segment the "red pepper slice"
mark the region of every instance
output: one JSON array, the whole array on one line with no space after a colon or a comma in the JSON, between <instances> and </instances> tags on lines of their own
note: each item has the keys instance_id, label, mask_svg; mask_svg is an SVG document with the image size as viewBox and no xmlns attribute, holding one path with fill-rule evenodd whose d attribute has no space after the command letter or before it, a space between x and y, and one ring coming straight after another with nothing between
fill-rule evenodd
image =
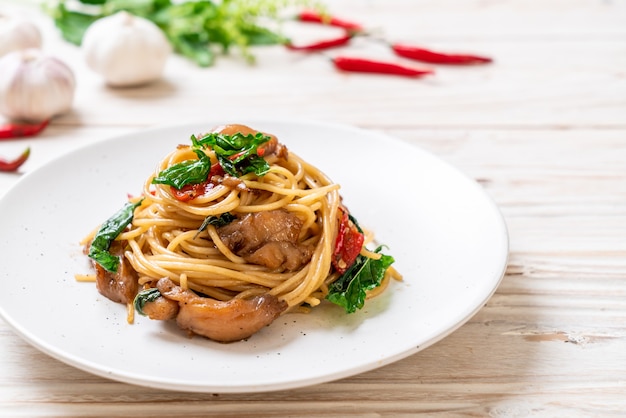
<instances>
[{"instance_id":1,"label":"red pepper slice","mask_svg":"<svg viewBox=\"0 0 626 418\"><path fill-rule=\"evenodd\" d=\"M0 171L5 172L13 172L18 170L20 166L22 166L30 156L30 147L27 147L20 155L20 156L15 159L7 161L0 158Z\"/></svg>"},{"instance_id":2,"label":"red pepper slice","mask_svg":"<svg viewBox=\"0 0 626 418\"><path fill-rule=\"evenodd\" d=\"M43 121L35 124L17 123L11 123L0 126L0 139L8 139L32 136L36 135L45 129L49 122L47 119Z\"/></svg>"},{"instance_id":3,"label":"red pepper slice","mask_svg":"<svg viewBox=\"0 0 626 418\"><path fill-rule=\"evenodd\" d=\"M328 15L324 15L311 10L305 10L297 15L297 20L303 22L325 24L331 26L341 28L353 32L359 32L363 30L362 25L355 22L345 20L334 16Z\"/></svg>"},{"instance_id":4,"label":"red pepper slice","mask_svg":"<svg viewBox=\"0 0 626 418\"><path fill-rule=\"evenodd\" d=\"M202 183L193 184L189 184L184 186L180 189L176 189L174 186L170 186L171 194L178 200L182 202L186 202L194 199L204 194L214 186L210 181L206 181Z\"/></svg>"},{"instance_id":5,"label":"red pepper slice","mask_svg":"<svg viewBox=\"0 0 626 418\"><path fill-rule=\"evenodd\" d=\"M335 244L332 260L333 266L338 273L342 274L354 263L362 248L364 240L364 235L358 229L350 219L348 211L339 209L343 212L339 224L339 229Z\"/></svg>"},{"instance_id":6,"label":"red pepper slice","mask_svg":"<svg viewBox=\"0 0 626 418\"><path fill-rule=\"evenodd\" d=\"M454 53L454 54L439 52L411 45L396 43L391 45L391 47L395 54L402 57L412 59L418 61L436 64L461 65L468 65L485 64L493 62L492 58L476 55Z\"/></svg>"},{"instance_id":7,"label":"red pepper slice","mask_svg":"<svg viewBox=\"0 0 626 418\"><path fill-rule=\"evenodd\" d=\"M373 60L360 58L346 57L336 57L332 59L334 66L341 70L350 72L373 73L394 75L410 77L419 77L432 74L435 72L431 69L422 69L414 68L390 62Z\"/></svg>"},{"instance_id":8,"label":"red pepper slice","mask_svg":"<svg viewBox=\"0 0 626 418\"><path fill-rule=\"evenodd\" d=\"M343 46L349 43L353 36L351 34L347 34L339 37L320 41L308 44L302 45L295 45L289 42L285 44L288 49L296 51L318 51Z\"/></svg>"},{"instance_id":9,"label":"red pepper slice","mask_svg":"<svg viewBox=\"0 0 626 418\"><path fill-rule=\"evenodd\" d=\"M178 200L182 202L187 202L205 194L216 185L212 180L212 176L223 176L225 173L223 169L219 163L217 163L212 165L206 181L202 182L203 183L189 184L184 186L180 189L170 186L171 194Z\"/></svg>"}]
</instances>

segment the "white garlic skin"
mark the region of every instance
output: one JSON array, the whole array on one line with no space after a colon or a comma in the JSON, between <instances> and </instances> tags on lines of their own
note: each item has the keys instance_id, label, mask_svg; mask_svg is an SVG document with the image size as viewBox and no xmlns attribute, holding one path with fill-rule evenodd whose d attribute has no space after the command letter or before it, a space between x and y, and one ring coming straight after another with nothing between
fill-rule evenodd
<instances>
[{"instance_id":1,"label":"white garlic skin","mask_svg":"<svg viewBox=\"0 0 626 418\"><path fill-rule=\"evenodd\" d=\"M49 56L37 49L29 49L11 52L0 59L0 113L13 120L19 120L36 122L50 119L51 117L65 113L71 109L75 90L75 79L72 70L64 63L55 57Z\"/></svg>"},{"instance_id":2,"label":"white garlic skin","mask_svg":"<svg viewBox=\"0 0 626 418\"><path fill-rule=\"evenodd\" d=\"M31 22L26 20L5 15L0 15L0 58L10 52L32 48L41 48L42 44L42 38L41 33L37 26Z\"/></svg>"},{"instance_id":3,"label":"white garlic skin","mask_svg":"<svg viewBox=\"0 0 626 418\"><path fill-rule=\"evenodd\" d=\"M81 47L85 57L86 62L90 68L101 75L110 86L131 86L149 83L161 77L168 57L171 53L171 46L162 31L153 23L146 19L122 11L113 15L102 18L90 25L84 35Z\"/></svg>"}]
</instances>

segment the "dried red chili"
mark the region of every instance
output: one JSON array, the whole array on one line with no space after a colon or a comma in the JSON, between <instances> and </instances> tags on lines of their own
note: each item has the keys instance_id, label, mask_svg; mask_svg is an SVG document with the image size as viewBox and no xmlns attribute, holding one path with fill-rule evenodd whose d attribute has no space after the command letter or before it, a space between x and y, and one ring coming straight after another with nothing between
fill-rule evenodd
<instances>
[{"instance_id":1,"label":"dried red chili","mask_svg":"<svg viewBox=\"0 0 626 418\"><path fill-rule=\"evenodd\" d=\"M354 263L362 248L364 241L364 236L350 218L348 211L340 208L341 216L339 220L339 228L335 243L335 247L333 252L332 263L336 271L342 274Z\"/></svg>"},{"instance_id":2,"label":"dried red chili","mask_svg":"<svg viewBox=\"0 0 626 418\"><path fill-rule=\"evenodd\" d=\"M344 29L350 32L358 32L363 31L363 26L355 22L344 20L331 15L326 15L318 13L314 11L309 10L305 10L297 15L297 20L304 22L324 24L335 27Z\"/></svg>"},{"instance_id":3,"label":"dried red chili","mask_svg":"<svg viewBox=\"0 0 626 418\"><path fill-rule=\"evenodd\" d=\"M202 183L188 184L179 189L175 188L174 186L170 186L171 194L178 200L184 202L192 200L209 192L215 185L213 178L213 176L224 176L225 172L220 164L217 163L212 165L206 180Z\"/></svg>"},{"instance_id":4,"label":"dried red chili","mask_svg":"<svg viewBox=\"0 0 626 418\"><path fill-rule=\"evenodd\" d=\"M439 52L407 44L396 43L391 45L391 47L395 54L402 57L424 62L435 64L462 65L471 65L491 63L493 60L488 57L476 55L455 53L454 54Z\"/></svg>"},{"instance_id":5,"label":"dried red chili","mask_svg":"<svg viewBox=\"0 0 626 418\"><path fill-rule=\"evenodd\" d=\"M23 137L33 136L38 134L45 129L49 122L48 120L41 121L43 122L33 124L19 123L11 123L0 126L0 139L9 139Z\"/></svg>"},{"instance_id":6,"label":"dried red chili","mask_svg":"<svg viewBox=\"0 0 626 418\"><path fill-rule=\"evenodd\" d=\"M291 43L287 43L286 46L288 49L298 51L319 51L341 46L348 44L352 38L352 34L347 34L339 37L320 41L308 44L302 45L294 45Z\"/></svg>"},{"instance_id":7,"label":"dried red chili","mask_svg":"<svg viewBox=\"0 0 626 418\"><path fill-rule=\"evenodd\" d=\"M349 72L373 73L394 75L410 77L419 77L432 74L435 72L431 69L420 69L406 66L390 62L350 57L340 57L332 58L333 63L338 69Z\"/></svg>"},{"instance_id":8,"label":"dried red chili","mask_svg":"<svg viewBox=\"0 0 626 418\"><path fill-rule=\"evenodd\" d=\"M5 172L13 172L17 170L21 166L24 164L30 155L30 148L28 147L15 159L7 161L0 158L0 171Z\"/></svg>"}]
</instances>

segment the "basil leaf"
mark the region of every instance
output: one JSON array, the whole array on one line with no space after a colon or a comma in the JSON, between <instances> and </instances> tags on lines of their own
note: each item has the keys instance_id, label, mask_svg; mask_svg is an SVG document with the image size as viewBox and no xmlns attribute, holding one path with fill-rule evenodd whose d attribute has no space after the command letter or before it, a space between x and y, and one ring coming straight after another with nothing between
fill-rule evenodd
<instances>
[{"instance_id":1,"label":"basil leaf","mask_svg":"<svg viewBox=\"0 0 626 418\"><path fill-rule=\"evenodd\" d=\"M194 236L194 240L199 233L205 230L209 225L213 225L217 227L223 226L229 224L237 218L229 212L222 213L218 216L210 215L206 217L197 232Z\"/></svg>"},{"instance_id":2,"label":"basil leaf","mask_svg":"<svg viewBox=\"0 0 626 418\"><path fill-rule=\"evenodd\" d=\"M266 160L257 154L259 146L269 141L271 137L259 132L255 134L248 134L236 133L232 135L228 135L219 133L209 133L201 138L191 137L194 147L210 147L215 153L219 163L227 174L236 177L240 177L248 173L253 173L260 177L266 174L270 168Z\"/></svg>"},{"instance_id":3,"label":"basil leaf","mask_svg":"<svg viewBox=\"0 0 626 418\"><path fill-rule=\"evenodd\" d=\"M187 160L173 165L162 171L152 180L152 184L165 184L174 187L179 190L189 184L197 184L206 181L211 167L211 162L209 157L200 149L193 149L199 160Z\"/></svg>"},{"instance_id":4,"label":"basil leaf","mask_svg":"<svg viewBox=\"0 0 626 418\"><path fill-rule=\"evenodd\" d=\"M207 216L199 228L199 232L204 230L209 226L207 225L212 225L217 227L224 226L232 222L236 217L229 212L224 213L217 216L211 215Z\"/></svg>"},{"instance_id":5,"label":"basil leaf","mask_svg":"<svg viewBox=\"0 0 626 418\"><path fill-rule=\"evenodd\" d=\"M387 255L381 254L381 258L377 260L359 255L353 265L338 279L330 286L326 299L344 308L347 313L352 313L364 306L367 291L379 286L383 280L386 270L394 261L393 257ZM374 252L379 253L383 246L379 246Z\"/></svg>"},{"instance_id":6,"label":"basil leaf","mask_svg":"<svg viewBox=\"0 0 626 418\"><path fill-rule=\"evenodd\" d=\"M115 256L108 251L113 240L132 222L134 215L134 210L141 205L143 198L136 203L128 202L117 212L103 223L93 239L88 256L98 263L106 270L110 272L116 273L119 265L119 257Z\"/></svg>"},{"instance_id":7,"label":"basil leaf","mask_svg":"<svg viewBox=\"0 0 626 418\"><path fill-rule=\"evenodd\" d=\"M161 295L160 291L156 288L149 288L140 291L136 296L133 303L135 311L143 316L147 315L143 312L143 309L147 303L153 302L158 299Z\"/></svg>"}]
</instances>

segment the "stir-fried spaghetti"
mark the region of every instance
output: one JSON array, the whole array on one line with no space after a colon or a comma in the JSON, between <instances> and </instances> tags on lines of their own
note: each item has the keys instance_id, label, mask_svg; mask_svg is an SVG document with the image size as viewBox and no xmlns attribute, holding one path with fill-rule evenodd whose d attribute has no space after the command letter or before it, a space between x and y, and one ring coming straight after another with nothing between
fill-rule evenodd
<instances>
[{"instance_id":1,"label":"stir-fried spaghetti","mask_svg":"<svg viewBox=\"0 0 626 418\"><path fill-rule=\"evenodd\" d=\"M343 306L349 313L362 306L366 292L376 288L380 290L391 276L400 277L391 266L392 258L365 247L373 236L362 230L342 202L338 184L333 183L325 174L293 153L273 137L240 125L226 125L209 134L194 136L191 145L181 145L164 158L144 183L142 197L131 200L126 209L127 217L117 235L99 248L98 234L90 239L90 252L98 273L98 289L111 299L129 304L131 296L138 310L156 319L176 318L181 327L216 340L229 341L247 337L246 332L225 335L206 330L203 321L222 321L225 328L233 328L220 314L238 300L241 315L271 317L266 322L289 310L313 307L326 298ZM115 269L103 267L99 259L102 251L119 258ZM150 307L166 299L172 312L167 313ZM194 304L201 309L181 319L185 305ZM203 307L212 311L207 320ZM244 301L256 302L242 309ZM110 295L121 292L127 296Z\"/></svg>"}]
</instances>

